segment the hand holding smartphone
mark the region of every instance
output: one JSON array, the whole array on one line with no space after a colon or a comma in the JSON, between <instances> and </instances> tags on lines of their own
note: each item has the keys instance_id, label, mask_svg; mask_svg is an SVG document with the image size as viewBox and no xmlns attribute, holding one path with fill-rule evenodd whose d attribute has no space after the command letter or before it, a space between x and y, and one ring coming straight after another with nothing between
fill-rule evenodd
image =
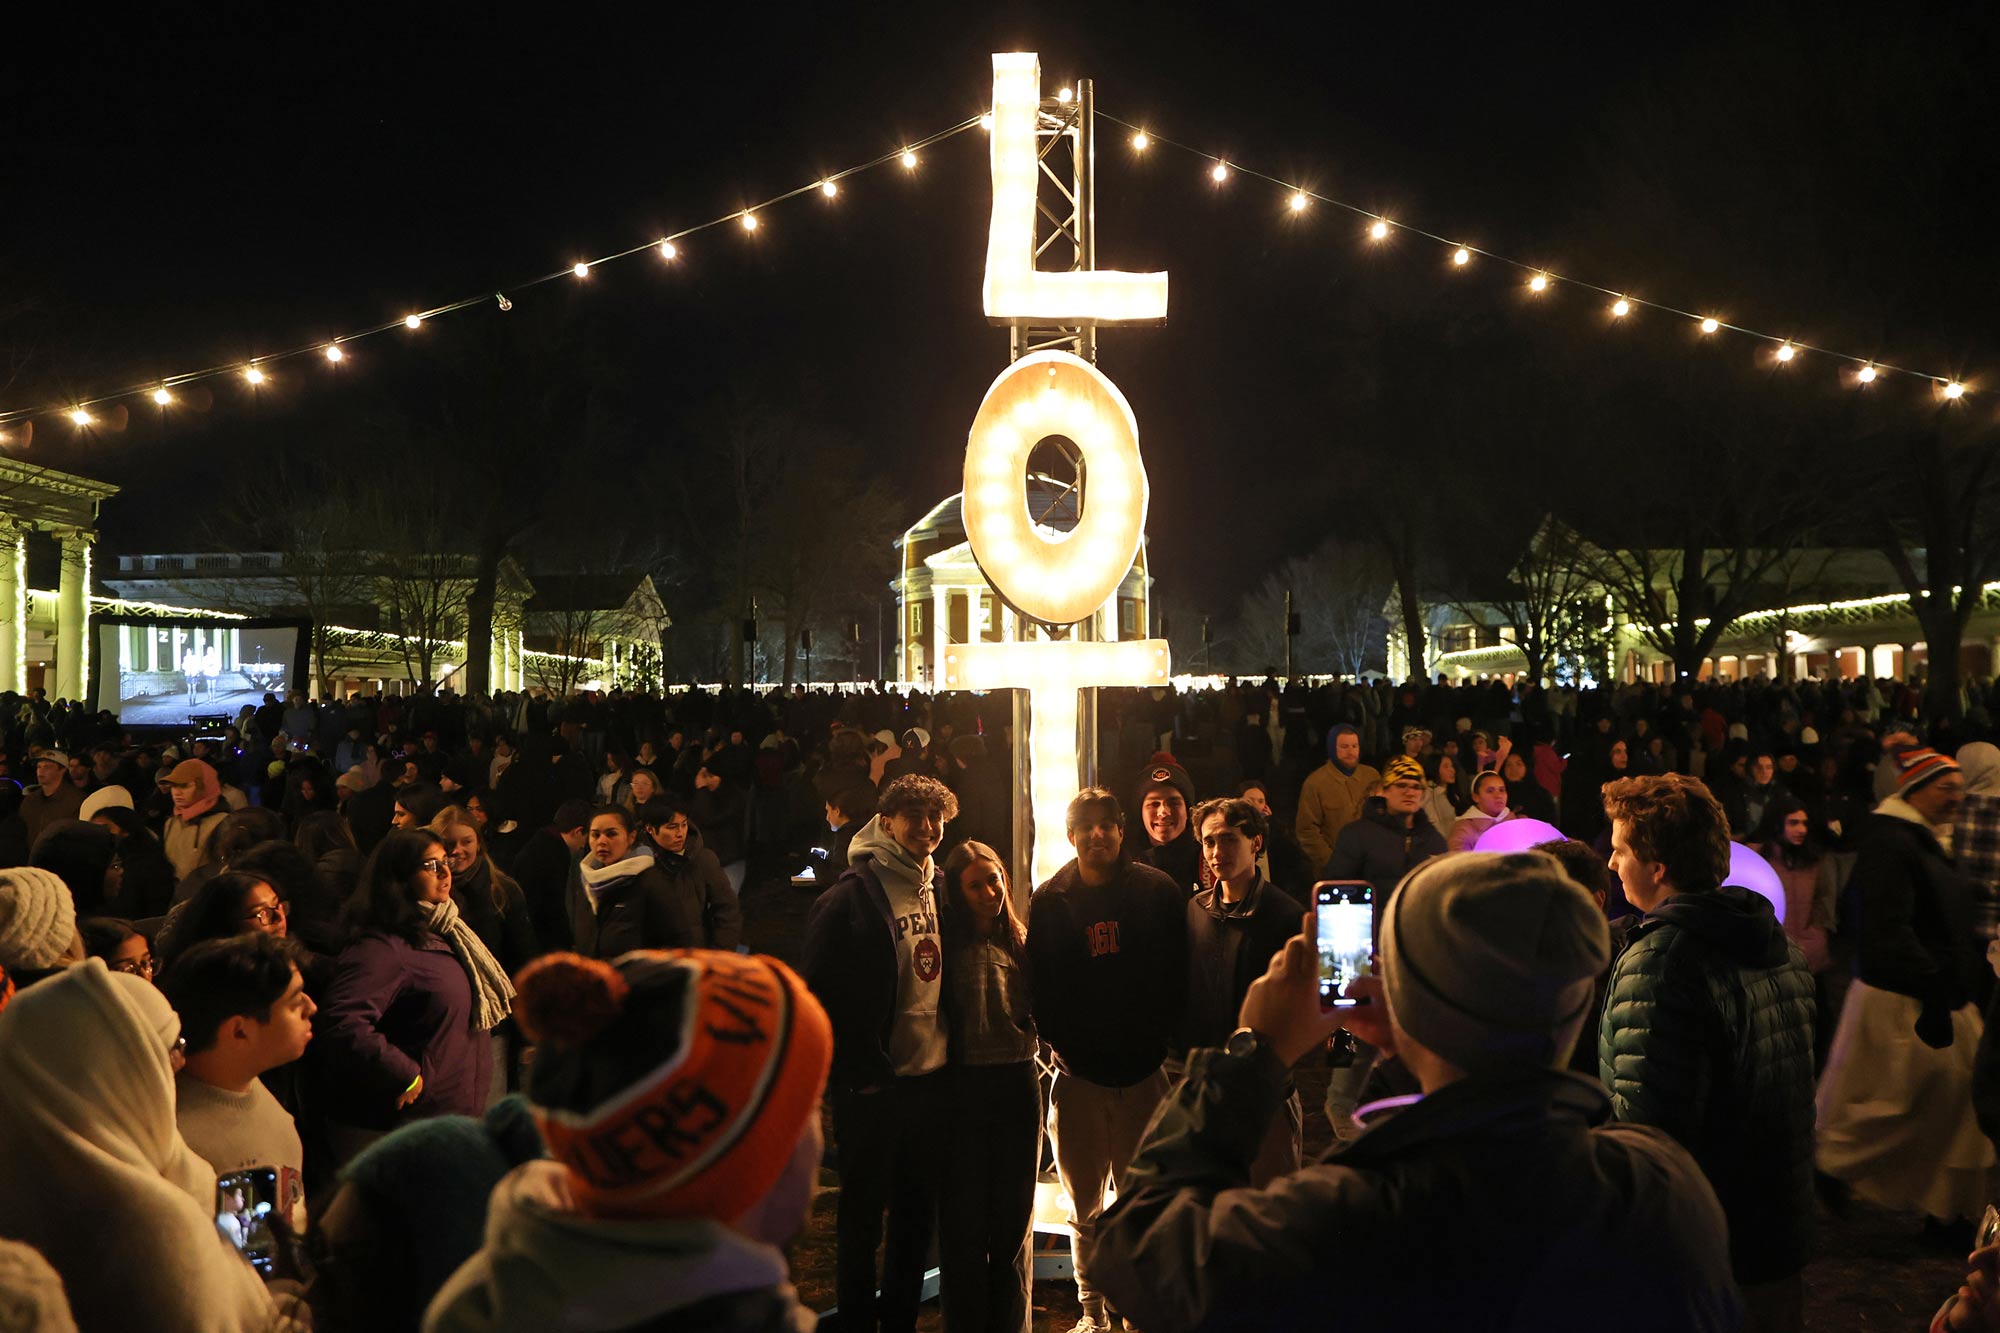
<instances>
[{"instance_id":1,"label":"hand holding smartphone","mask_svg":"<svg viewBox=\"0 0 2000 1333\"><path fill-rule=\"evenodd\" d=\"M1315 938L1318 952L1320 1002L1323 1009L1350 1008L1367 1001L1348 992L1353 981L1372 972L1374 929L1374 889L1368 881L1322 881L1314 885Z\"/></svg>"}]
</instances>

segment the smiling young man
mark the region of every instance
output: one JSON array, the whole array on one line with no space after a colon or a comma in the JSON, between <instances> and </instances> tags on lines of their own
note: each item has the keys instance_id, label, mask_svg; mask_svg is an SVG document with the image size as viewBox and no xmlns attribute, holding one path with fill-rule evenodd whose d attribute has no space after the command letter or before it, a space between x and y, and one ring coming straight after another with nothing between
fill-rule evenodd
<instances>
[{"instance_id":1,"label":"smiling young man","mask_svg":"<svg viewBox=\"0 0 2000 1333\"><path fill-rule=\"evenodd\" d=\"M1186 769L1165 751L1155 753L1147 762L1139 791L1140 820L1147 839L1146 845L1135 853L1134 859L1162 871L1185 891L1194 892L1202 882L1202 854L1188 816L1194 802L1194 787Z\"/></svg>"},{"instance_id":2,"label":"smiling young man","mask_svg":"<svg viewBox=\"0 0 2000 1333\"><path fill-rule=\"evenodd\" d=\"M1074 1333L1110 1328L1110 1316L1090 1272L1096 1233L1107 1189L1115 1187L1168 1083L1161 1065L1180 1035L1187 974L1187 887L1131 857L1125 848L1123 811L1109 790L1088 787L1070 802L1065 823L1076 857L1036 891L1031 901L1026 944L1036 1026L1056 1054L1057 1072L1050 1094L1049 1131L1058 1174L1071 1203L1074 1271L1083 1313Z\"/></svg>"},{"instance_id":3,"label":"smiling young man","mask_svg":"<svg viewBox=\"0 0 2000 1333\"><path fill-rule=\"evenodd\" d=\"M163 993L179 1015L186 1046L185 1064L176 1076L176 1119L182 1139L221 1176L268 1168L277 1174L277 1207L301 1230L306 1217L301 1182L303 1151L296 1125L258 1076L302 1057L311 1038L315 1004L305 993L294 947L281 937L255 931L195 945L182 954L162 982Z\"/></svg>"},{"instance_id":4,"label":"smiling young man","mask_svg":"<svg viewBox=\"0 0 2000 1333\"><path fill-rule=\"evenodd\" d=\"M1367 802L1362 817L1343 828L1321 873L1324 878L1340 880L1369 880L1375 887L1377 912L1406 872L1447 850L1444 838L1421 811L1428 789L1421 765L1406 756L1397 756L1385 766L1381 794Z\"/></svg>"},{"instance_id":5,"label":"smiling young man","mask_svg":"<svg viewBox=\"0 0 2000 1333\"><path fill-rule=\"evenodd\" d=\"M840 1185L837 1220L837 1295L840 1328L908 1333L915 1325L934 1221L944 1129L947 1029L940 1016L942 965L933 857L958 806L949 788L934 778L908 774L891 781L881 794L878 813L852 838L849 869L815 901L807 919L802 968L807 984L827 1011L835 1037L831 1085ZM886 1214L887 1244L877 1298L876 1251L882 1241Z\"/></svg>"}]
</instances>

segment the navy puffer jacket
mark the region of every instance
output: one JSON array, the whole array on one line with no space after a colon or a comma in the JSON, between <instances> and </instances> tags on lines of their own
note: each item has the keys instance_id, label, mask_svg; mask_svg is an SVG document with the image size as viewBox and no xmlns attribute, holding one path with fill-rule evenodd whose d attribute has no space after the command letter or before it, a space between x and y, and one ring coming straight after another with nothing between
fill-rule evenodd
<instances>
[{"instance_id":1,"label":"navy puffer jacket","mask_svg":"<svg viewBox=\"0 0 2000 1333\"><path fill-rule=\"evenodd\" d=\"M1618 1119L1662 1128L1687 1148L1702 1167L1728 1215L1732 1266L1739 1282L1771 1281L1800 1271L1812 1253L1815 1220L1812 1169L1814 1137L1814 982L1799 948L1788 940L1766 899L1741 887L1679 892L1638 922L1614 965L1599 1029L1599 1071Z\"/></svg>"}]
</instances>

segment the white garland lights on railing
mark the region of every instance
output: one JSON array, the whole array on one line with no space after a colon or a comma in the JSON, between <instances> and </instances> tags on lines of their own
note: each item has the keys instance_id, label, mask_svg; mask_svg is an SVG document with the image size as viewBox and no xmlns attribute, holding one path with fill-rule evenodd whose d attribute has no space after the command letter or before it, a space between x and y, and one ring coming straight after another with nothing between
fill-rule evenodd
<instances>
[{"instance_id":1,"label":"white garland lights on railing","mask_svg":"<svg viewBox=\"0 0 2000 1333\"><path fill-rule=\"evenodd\" d=\"M176 402L174 390L187 384L227 376L239 377L253 392L271 383L271 367L301 358L316 357L333 366L343 363L356 343L399 329L415 331L440 316L493 303L502 313L513 308L508 291L518 292L560 279L588 280L600 266L651 252L670 264L686 259L685 238L731 223L747 234L758 233L766 209L802 196L815 195L831 201L839 195L844 181L893 162L908 172L919 168L921 151L980 126L988 118L973 117L878 156L822 176L790 190L632 246L593 258L579 259L567 267L409 313L391 320L301 344L280 352L163 377L65 403L0 411L0 427L39 416L60 415L80 431L91 429L98 419L91 410L133 398L165 410Z\"/></svg>"},{"instance_id":2,"label":"white garland lights on railing","mask_svg":"<svg viewBox=\"0 0 2000 1333\"><path fill-rule=\"evenodd\" d=\"M1217 189L1239 175L1282 190L1290 214L1302 215L1317 203L1345 212L1364 223L1360 235L1366 244L1379 245L1405 235L1432 242L1447 251L1447 262L1452 271L1468 269L1476 260L1491 260L1518 271L1530 295L1540 296L1560 286L1586 291L1606 300L1609 315L1620 322L1643 310L1657 312L1692 322L1705 337L1733 332L1761 343L1766 357L1778 366L1791 367L1810 354L1840 363L1846 384L1864 390L1887 376L1902 376L1927 383L1936 402L1958 404L1973 387L1962 376L1924 371L1740 325L1712 313L1697 312L1536 265L1390 217L1150 131L1099 109L1098 117L1131 131L1130 146L1141 154L1156 144L1182 152L1207 164L1206 175Z\"/></svg>"}]
</instances>

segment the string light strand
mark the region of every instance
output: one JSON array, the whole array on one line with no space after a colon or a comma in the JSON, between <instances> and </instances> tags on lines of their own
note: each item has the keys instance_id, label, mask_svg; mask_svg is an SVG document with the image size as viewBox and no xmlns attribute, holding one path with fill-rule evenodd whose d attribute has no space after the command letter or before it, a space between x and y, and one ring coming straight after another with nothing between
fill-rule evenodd
<instances>
[{"instance_id":1,"label":"string light strand","mask_svg":"<svg viewBox=\"0 0 2000 1333\"><path fill-rule=\"evenodd\" d=\"M919 152L981 126L983 116L974 116L839 171L821 174L801 185L757 202L733 208L710 219L620 250L574 262L559 269L374 324L332 336L321 336L286 350L180 373L152 377L142 382L92 396L34 407L0 410L0 426L40 416L60 415L81 429L97 421L90 409L140 395L165 407L157 395L175 387L222 376L249 377L250 370L258 370L251 383L262 383L263 368L307 355L329 362L344 361L346 348L359 341L399 329L416 330L443 316L496 301L495 290L515 292L561 279L574 281L595 271L600 265L648 253L674 260L685 253L676 243L711 229L731 225L753 232L757 216L767 209L810 193L831 197L847 179L892 163L906 166ZM511 309L512 301L498 297L500 310Z\"/></svg>"},{"instance_id":2,"label":"string light strand","mask_svg":"<svg viewBox=\"0 0 2000 1333\"><path fill-rule=\"evenodd\" d=\"M1097 116L1134 133L1136 147L1160 145L1176 149L1208 165L1211 181L1218 185L1238 177L1261 181L1287 194L1293 214L1303 211L1307 202L1324 204L1366 221L1368 238L1377 243L1395 234L1406 234L1444 246L1453 268L1466 268L1474 258L1496 262L1526 276L1530 290L1539 294L1558 283L1608 299L1613 314L1621 320L1636 311L1651 310L1695 322L1704 334L1729 331L1770 345L1774 359L1791 364L1807 354L1838 362L1854 371L1858 384L1869 384L1890 373L1926 382L1946 400L1961 401L1970 390L1960 376L1937 374L1757 329L1571 276L1414 225L1210 152L1098 109Z\"/></svg>"}]
</instances>

